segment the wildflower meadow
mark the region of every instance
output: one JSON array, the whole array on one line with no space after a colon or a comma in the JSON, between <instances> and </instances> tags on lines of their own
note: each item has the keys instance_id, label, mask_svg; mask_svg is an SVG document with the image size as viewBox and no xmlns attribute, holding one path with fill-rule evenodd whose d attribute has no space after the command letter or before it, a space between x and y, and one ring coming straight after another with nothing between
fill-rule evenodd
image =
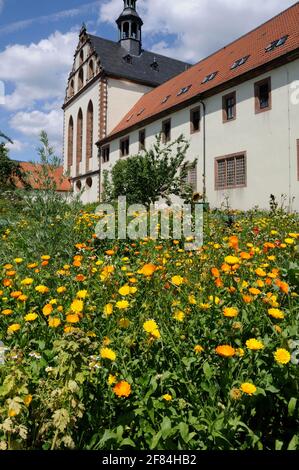
<instances>
[{"instance_id":1,"label":"wildflower meadow","mask_svg":"<svg viewBox=\"0 0 299 470\"><path fill-rule=\"evenodd\" d=\"M298 217L281 211L234 213L230 224L224 211L206 211L204 218L204 246L194 251L185 250L182 240L155 240L148 238L137 240L99 240L94 233L98 217L92 207L63 203L51 206L35 200L33 205L2 203L0 210L0 382L0 449L68 449L107 450L132 449L239 450L254 449L275 450L298 449L298 373L299 369L298 304Z\"/></svg>"}]
</instances>

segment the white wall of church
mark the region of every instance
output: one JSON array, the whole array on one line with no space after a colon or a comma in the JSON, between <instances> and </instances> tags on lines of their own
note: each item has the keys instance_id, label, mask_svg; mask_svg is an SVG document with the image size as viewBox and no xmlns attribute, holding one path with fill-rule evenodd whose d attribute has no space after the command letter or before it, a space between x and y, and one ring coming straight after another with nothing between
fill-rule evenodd
<instances>
[{"instance_id":1,"label":"white wall of church","mask_svg":"<svg viewBox=\"0 0 299 470\"><path fill-rule=\"evenodd\" d=\"M207 197L212 207L220 207L227 199L231 207L238 209L249 209L256 205L262 208L268 208L270 194L274 194L279 202L282 194L286 195L286 204L292 204L293 209L299 210L299 183L297 179L297 155L296 142L299 137L299 104L291 101L291 83L299 79L299 62L298 60L273 70L224 92L213 96L205 100L206 108L206 173ZM215 158L246 151L247 165L247 182L246 187L237 189L215 190ZM177 112L169 114L172 126L171 139L175 139L182 133L190 142L187 159L198 158L197 184L199 192L202 192L203 154L203 119L201 119L201 128L198 133L190 134L190 109L196 107L197 103ZM272 109L255 115L254 83L258 81L271 76L272 102ZM237 116L235 120L223 123L222 114L222 97L232 91L236 91L237 108ZM156 135L161 131L162 119L158 120L146 126L146 146L150 147L153 143ZM119 144L120 139L115 139L110 144L110 162L103 165L103 169L110 169L120 157ZM130 133L130 155L138 154L139 148L138 137L141 128Z\"/></svg>"}]
</instances>

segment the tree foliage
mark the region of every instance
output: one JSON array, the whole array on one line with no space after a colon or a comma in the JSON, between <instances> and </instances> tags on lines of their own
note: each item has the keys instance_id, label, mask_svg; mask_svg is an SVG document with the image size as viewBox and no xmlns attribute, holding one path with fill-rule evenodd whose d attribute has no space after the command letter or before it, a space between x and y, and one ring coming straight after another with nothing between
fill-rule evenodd
<instances>
[{"instance_id":1,"label":"tree foliage","mask_svg":"<svg viewBox=\"0 0 299 470\"><path fill-rule=\"evenodd\" d=\"M0 191L2 192L15 189L17 185L17 181L19 181L25 186L23 187L28 187L28 183L26 182L26 178L20 167L19 163L14 161L9 158L9 151L6 145L7 141L12 142L11 140L0 131L0 138L5 139L5 141L0 142Z\"/></svg>"},{"instance_id":2,"label":"tree foliage","mask_svg":"<svg viewBox=\"0 0 299 470\"><path fill-rule=\"evenodd\" d=\"M162 144L160 135L156 137L156 141L152 148L129 158L120 160L114 165L110 175L104 172L104 197L106 201L112 201L116 199L120 196L126 196L128 204L142 204L147 207L161 199L165 200L170 206L171 202L171 196L174 195L181 197L184 201L191 201L193 192L191 186L188 182L188 172L195 167L197 160L191 162L186 160L186 153L189 147L188 141L181 135L178 139L167 145Z\"/></svg>"}]
</instances>

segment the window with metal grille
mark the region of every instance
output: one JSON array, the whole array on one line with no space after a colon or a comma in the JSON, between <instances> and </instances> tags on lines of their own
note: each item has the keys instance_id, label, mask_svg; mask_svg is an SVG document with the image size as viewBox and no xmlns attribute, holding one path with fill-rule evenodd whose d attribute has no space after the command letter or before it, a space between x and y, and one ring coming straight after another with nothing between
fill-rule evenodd
<instances>
[{"instance_id":1,"label":"window with metal grille","mask_svg":"<svg viewBox=\"0 0 299 470\"><path fill-rule=\"evenodd\" d=\"M278 47L284 45L288 38L288 35L286 35L278 39L273 41L266 47L265 51L268 52L272 51Z\"/></svg>"},{"instance_id":2,"label":"window with metal grille","mask_svg":"<svg viewBox=\"0 0 299 470\"><path fill-rule=\"evenodd\" d=\"M120 141L120 153L121 157L128 156L129 154L129 137L125 138Z\"/></svg>"},{"instance_id":3,"label":"window with metal grille","mask_svg":"<svg viewBox=\"0 0 299 470\"><path fill-rule=\"evenodd\" d=\"M215 168L215 186L217 190L233 188L242 187L246 187L246 157L245 153L241 153L243 154L238 154L216 159Z\"/></svg>"},{"instance_id":4,"label":"window with metal grille","mask_svg":"<svg viewBox=\"0 0 299 470\"><path fill-rule=\"evenodd\" d=\"M214 79L216 76L218 72L214 72L206 76L202 82L202 84L204 84Z\"/></svg>"},{"instance_id":5,"label":"window with metal grille","mask_svg":"<svg viewBox=\"0 0 299 470\"><path fill-rule=\"evenodd\" d=\"M243 57L242 58L235 61L231 67L231 71L232 70L239 67L240 66L245 64L250 56L248 54L247 56Z\"/></svg>"},{"instance_id":6,"label":"window with metal grille","mask_svg":"<svg viewBox=\"0 0 299 470\"><path fill-rule=\"evenodd\" d=\"M110 156L110 146L108 145L104 147L102 147L102 159L103 163L105 163L109 162Z\"/></svg>"},{"instance_id":7,"label":"window with metal grille","mask_svg":"<svg viewBox=\"0 0 299 470\"><path fill-rule=\"evenodd\" d=\"M190 169L188 173L188 181L191 186L193 190L193 192L196 192L197 190L197 168L195 165L195 168Z\"/></svg>"}]
</instances>

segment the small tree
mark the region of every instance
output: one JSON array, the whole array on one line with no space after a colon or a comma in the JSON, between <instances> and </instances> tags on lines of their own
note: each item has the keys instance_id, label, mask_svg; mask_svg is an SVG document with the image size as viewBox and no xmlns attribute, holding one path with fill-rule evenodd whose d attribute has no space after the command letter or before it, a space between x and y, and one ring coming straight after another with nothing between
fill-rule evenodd
<instances>
[{"instance_id":1,"label":"small tree","mask_svg":"<svg viewBox=\"0 0 299 470\"><path fill-rule=\"evenodd\" d=\"M3 192L16 189L18 180L26 188L30 186L26 180L25 174L21 170L19 163L14 161L9 158L9 151L6 145L7 141L8 142L12 143L12 141L0 131L0 138L4 139L0 144L0 191Z\"/></svg>"},{"instance_id":2,"label":"small tree","mask_svg":"<svg viewBox=\"0 0 299 470\"><path fill-rule=\"evenodd\" d=\"M188 172L195 167L197 160L191 162L185 161L186 153L189 147L188 141L181 135L178 139L167 145L163 145L161 141L161 136L156 137L156 141L152 148L140 154L118 161L113 168L111 172L111 182L107 174L105 174L104 183L104 193L107 200L114 200L121 196L126 196L129 204L142 204L149 208L150 204L153 204L161 198L166 200L167 204L171 205L171 196L174 195L181 197L184 201L191 201L193 192L191 185L187 182Z\"/></svg>"}]
</instances>

